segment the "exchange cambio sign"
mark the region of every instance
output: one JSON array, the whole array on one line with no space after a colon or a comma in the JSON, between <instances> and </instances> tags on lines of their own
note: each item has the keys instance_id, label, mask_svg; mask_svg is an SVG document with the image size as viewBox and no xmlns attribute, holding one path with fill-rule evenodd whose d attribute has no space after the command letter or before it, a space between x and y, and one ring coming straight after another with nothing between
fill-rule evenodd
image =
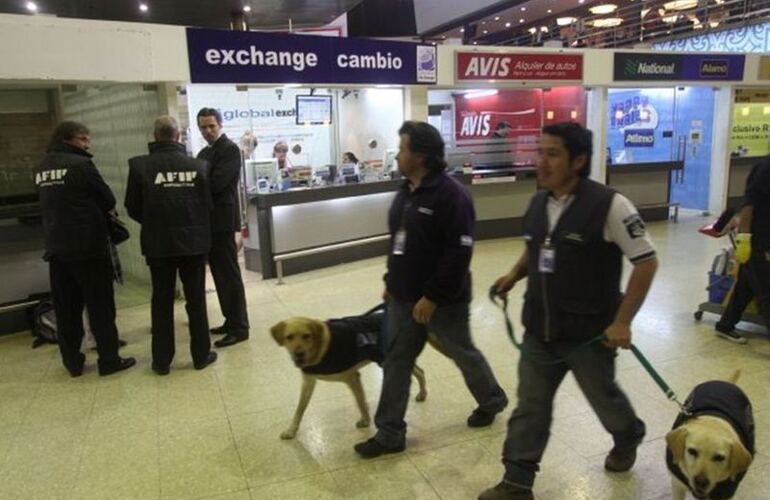
<instances>
[{"instance_id":1,"label":"exchange cambio sign","mask_svg":"<svg viewBox=\"0 0 770 500\"><path fill-rule=\"evenodd\" d=\"M534 53L518 54L510 54L475 52L457 52L457 70L456 81L512 80L517 81L538 80L583 81L583 54Z\"/></svg>"},{"instance_id":2,"label":"exchange cambio sign","mask_svg":"<svg viewBox=\"0 0 770 500\"><path fill-rule=\"evenodd\" d=\"M431 84L436 82L437 74L436 46L414 43L304 35L228 31L187 28L188 54L192 83L281 83L336 84Z\"/></svg>"}]
</instances>

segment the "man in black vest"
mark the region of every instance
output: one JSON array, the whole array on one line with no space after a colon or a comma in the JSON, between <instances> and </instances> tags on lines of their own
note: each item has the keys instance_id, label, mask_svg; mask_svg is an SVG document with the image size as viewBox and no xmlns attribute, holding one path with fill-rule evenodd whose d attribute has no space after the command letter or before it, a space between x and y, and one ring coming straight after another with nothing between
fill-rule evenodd
<instances>
[{"instance_id":1,"label":"man in black vest","mask_svg":"<svg viewBox=\"0 0 770 500\"><path fill-rule=\"evenodd\" d=\"M508 404L507 396L498 383L486 359L473 343L470 328L471 275L469 270L472 256L475 213L472 199L467 189L445 172L444 143L439 132L426 122L406 121L399 130L400 144L397 158L399 171L406 179L399 189L390 209L388 221L391 238L391 250L388 257L384 294L388 302L387 319L387 341L389 345L383 365L383 379L381 395L375 418L377 435L353 447L360 456L367 459L404 450L407 425L405 420L412 374L416 359L426 344L428 332L434 335L442 353L452 359L462 373L465 383L478 405L467 419L468 427L485 427L491 425L496 417Z\"/></svg>"},{"instance_id":2,"label":"man in black vest","mask_svg":"<svg viewBox=\"0 0 770 500\"><path fill-rule=\"evenodd\" d=\"M525 252L510 272L496 280L497 294L506 295L519 280L528 278L523 315L525 352L519 359L518 403L508 423L508 432L503 450L503 461L506 470L502 482L481 494L481 500L516 499L533 499L532 486L549 437L554 395L568 371L572 373L605 428L613 436L615 445L605 460L605 469L615 472L630 470L636 460L636 449L646 433L644 423L637 417L628 399L615 382L616 347L629 348L631 341L631 322L644 301L657 268L657 258L643 222L633 205L625 197L589 179L592 150L592 133L574 122L545 126L540 146L536 177L542 190L533 199L524 218ZM624 296L620 290L623 254L635 265ZM603 333L606 341L577 347Z\"/></svg>"},{"instance_id":3,"label":"man in black vest","mask_svg":"<svg viewBox=\"0 0 770 500\"><path fill-rule=\"evenodd\" d=\"M209 257L209 264L215 284L219 302L225 321L223 325L210 331L214 334L225 334L224 338L214 343L218 347L225 347L247 340L249 336L249 325L244 287L238 260L234 233L241 229L237 191L241 167L240 148L222 133L222 116L218 110L211 108L202 108L197 115L198 125L202 135L209 145L199 152L198 158L208 161L211 167L210 180L214 203L214 210L211 217L212 245Z\"/></svg>"},{"instance_id":4,"label":"man in black vest","mask_svg":"<svg viewBox=\"0 0 770 500\"><path fill-rule=\"evenodd\" d=\"M754 166L747 180L745 191L745 204L740 213L740 225L737 237L736 258L741 265L737 282L730 300L720 320L716 325L717 336L739 343L746 343L746 339L735 331L735 326L740 321L747 306L755 300L767 328L770 329L770 158L767 158Z\"/></svg>"},{"instance_id":5,"label":"man in black vest","mask_svg":"<svg viewBox=\"0 0 770 500\"><path fill-rule=\"evenodd\" d=\"M218 359L216 353L211 351L205 295L205 273L206 257L211 247L210 213L213 206L208 177L208 166L205 161L189 158L183 145L179 142L180 134L176 120L169 116L161 116L156 120L154 134L156 142L149 143L150 154L130 159L125 205L130 216L141 224L141 247L151 271L152 283L152 368L158 375L168 375L175 351L174 334L174 300L177 271L183 286L189 323L191 353L195 369L201 370Z\"/></svg>"},{"instance_id":6,"label":"man in black vest","mask_svg":"<svg viewBox=\"0 0 770 500\"><path fill-rule=\"evenodd\" d=\"M33 172L40 199L45 238L46 258L49 262L50 281L57 322L58 343L64 365L73 378L82 375L85 357L80 350L84 333L82 321L84 304L87 309L93 334L97 346L99 375L108 375L129 368L135 364L135 358L121 358L118 354L119 341L115 319L116 315L113 286L113 272L108 239L108 216L115 208L115 198L96 168L88 151L91 142L89 130L83 124L67 121L58 125L54 132L47 154Z\"/></svg>"}]
</instances>

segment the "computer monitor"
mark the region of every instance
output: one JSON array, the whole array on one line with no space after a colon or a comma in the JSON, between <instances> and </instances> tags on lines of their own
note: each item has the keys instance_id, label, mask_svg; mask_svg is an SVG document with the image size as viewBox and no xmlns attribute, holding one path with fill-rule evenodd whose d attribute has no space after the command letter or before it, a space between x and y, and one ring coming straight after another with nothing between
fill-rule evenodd
<instances>
[{"instance_id":1,"label":"computer monitor","mask_svg":"<svg viewBox=\"0 0 770 500\"><path fill-rule=\"evenodd\" d=\"M296 95L296 125L330 125L332 118L332 95Z\"/></svg>"},{"instance_id":2,"label":"computer monitor","mask_svg":"<svg viewBox=\"0 0 770 500\"><path fill-rule=\"evenodd\" d=\"M274 186L278 184L280 178L279 174L278 161L274 158L262 158L264 159L245 160L247 193L261 193L268 192Z\"/></svg>"}]
</instances>

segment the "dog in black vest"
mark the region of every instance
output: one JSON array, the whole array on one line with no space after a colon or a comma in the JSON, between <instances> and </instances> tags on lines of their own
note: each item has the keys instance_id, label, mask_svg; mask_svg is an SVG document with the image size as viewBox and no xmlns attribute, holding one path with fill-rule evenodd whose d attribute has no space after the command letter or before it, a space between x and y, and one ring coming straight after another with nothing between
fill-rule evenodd
<instances>
[{"instance_id":1,"label":"dog in black vest","mask_svg":"<svg viewBox=\"0 0 770 500\"><path fill-rule=\"evenodd\" d=\"M698 499L732 499L752 461L755 451L755 434L752 408L749 400L742 390L735 385L740 373L736 372L730 382L712 381L697 385L684 403L689 412L680 414L666 437L667 444L666 457L668 468L672 475L673 500L683 500L688 490Z\"/></svg>"}]
</instances>

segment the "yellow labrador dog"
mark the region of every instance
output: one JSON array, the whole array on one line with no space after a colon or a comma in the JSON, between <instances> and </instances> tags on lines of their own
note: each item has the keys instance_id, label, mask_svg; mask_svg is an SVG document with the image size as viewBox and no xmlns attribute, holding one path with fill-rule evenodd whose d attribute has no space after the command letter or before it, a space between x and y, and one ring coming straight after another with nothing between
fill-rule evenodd
<instances>
[{"instance_id":1,"label":"yellow labrador dog","mask_svg":"<svg viewBox=\"0 0 770 500\"><path fill-rule=\"evenodd\" d=\"M675 500L683 500L688 490L698 499L728 499L733 497L753 459L754 451L754 425L752 409L749 399L735 384L739 375L738 371L730 382L714 381L699 384L688 397L686 404L690 415L680 414L672 430L666 435L667 447L666 457L668 467L672 475L672 495Z\"/></svg>"},{"instance_id":2,"label":"yellow labrador dog","mask_svg":"<svg viewBox=\"0 0 770 500\"><path fill-rule=\"evenodd\" d=\"M380 363L383 357L377 344L379 332L379 319L372 320L366 317L357 317L324 321L300 317L295 317L278 323L270 328L271 334L278 344L286 348L295 364L303 373L303 382L298 406L291 424L281 435L282 440L294 438L311 397L317 380L344 382L349 386L355 398L361 417L355 425L359 428L369 427L371 420L367 402L360 378L359 369L372 362ZM425 401L427 395L424 371L419 366L415 366L413 373L419 385L419 391L416 397L417 402Z\"/></svg>"}]
</instances>

